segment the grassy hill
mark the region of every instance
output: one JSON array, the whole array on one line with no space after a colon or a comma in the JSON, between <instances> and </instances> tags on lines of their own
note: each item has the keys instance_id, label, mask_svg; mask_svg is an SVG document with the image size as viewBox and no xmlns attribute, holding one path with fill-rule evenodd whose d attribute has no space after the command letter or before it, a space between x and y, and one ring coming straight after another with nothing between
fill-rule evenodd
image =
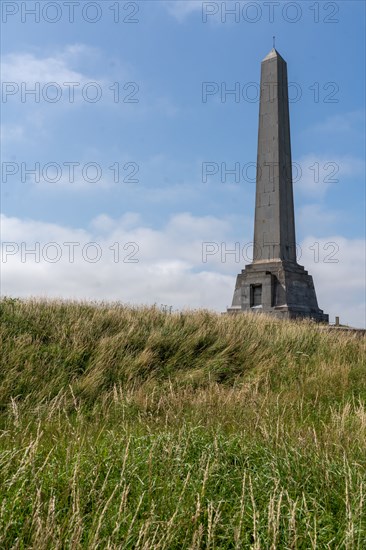
<instances>
[{"instance_id":1,"label":"grassy hill","mask_svg":"<svg viewBox=\"0 0 366 550\"><path fill-rule=\"evenodd\" d=\"M309 322L282 322L263 316L222 316L204 311L167 314L155 308L130 308L119 305L5 300L0 301L2 361L0 375L0 548L134 548L149 549L319 548L362 549L366 547L366 387L365 338L353 333L321 331Z\"/></svg>"}]
</instances>

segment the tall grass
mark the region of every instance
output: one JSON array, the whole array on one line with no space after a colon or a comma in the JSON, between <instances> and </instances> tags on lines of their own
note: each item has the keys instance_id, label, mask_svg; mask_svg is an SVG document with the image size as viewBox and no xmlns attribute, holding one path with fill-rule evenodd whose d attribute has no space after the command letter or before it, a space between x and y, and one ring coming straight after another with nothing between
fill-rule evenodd
<instances>
[{"instance_id":1,"label":"tall grass","mask_svg":"<svg viewBox=\"0 0 366 550\"><path fill-rule=\"evenodd\" d=\"M264 316L221 316L203 311L168 314L153 308L129 308L118 305L2 300L0 304L2 323L2 363L0 377L0 475L1 493L0 516L0 548L61 548L222 549L249 548L290 549L327 548L362 549L366 547L366 403L365 339L351 333L319 331L312 323L279 322Z\"/></svg>"}]
</instances>

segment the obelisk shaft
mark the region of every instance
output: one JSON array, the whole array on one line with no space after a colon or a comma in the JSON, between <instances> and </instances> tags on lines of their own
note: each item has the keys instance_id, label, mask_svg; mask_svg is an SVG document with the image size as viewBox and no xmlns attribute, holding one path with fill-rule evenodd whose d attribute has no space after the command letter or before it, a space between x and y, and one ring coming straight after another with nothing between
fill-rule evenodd
<instances>
[{"instance_id":1,"label":"obelisk shaft","mask_svg":"<svg viewBox=\"0 0 366 550\"><path fill-rule=\"evenodd\" d=\"M258 262L278 260L296 262L296 247L293 198L290 133L287 70L286 62L274 48L261 63L261 84L258 143L256 197L254 240L254 262Z\"/></svg>"},{"instance_id":2,"label":"obelisk shaft","mask_svg":"<svg viewBox=\"0 0 366 550\"><path fill-rule=\"evenodd\" d=\"M257 168L255 222L254 241L254 260L237 275L232 305L228 310L229 313L247 312L267 314L286 319L309 318L319 322L329 322L329 317L319 308L312 277L296 260L296 253L291 156L287 71L286 63L276 50L272 49L262 62L261 73L260 115L259 124Z\"/></svg>"}]
</instances>

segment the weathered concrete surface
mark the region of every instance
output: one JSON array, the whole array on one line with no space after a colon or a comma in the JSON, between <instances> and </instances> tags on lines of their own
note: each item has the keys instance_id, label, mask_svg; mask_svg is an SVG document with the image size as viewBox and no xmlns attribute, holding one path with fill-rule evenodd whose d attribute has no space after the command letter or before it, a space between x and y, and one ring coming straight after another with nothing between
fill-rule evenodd
<instances>
[{"instance_id":1,"label":"weathered concrete surface","mask_svg":"<svg viewBox=\"0 0 366 550\"><path fill-rule=\"evenodd\" d=\"M274 48L263 61L261 67L261 86L259 120L257 163L256 201L255 216L254 243L258 261L265 260L279 259L296 261L296 247L293 196L288 93L287 70L286 63Z\"/></svg>"},{"instance_id":2,"label":"weathered concrete surface","mask_svg":"<svg viewBox=\"0 0 366 550\"><path fill-rule=\"evenodd\" d=\"M308 317L320 322L328 322L328 318L318 306L312 277L308 273L301 265L280 260L264 263L255 262L247 266L237 278L232 307L228 309L229 313L251 310L255 313L265 313L286 318L303 318ZM252 290L255 285L262 285L262 298L260 306L253 306L252 301Z\"/></svg>"},{"instance_id":3,"label":"weathered concrete surface","mask_svg":"<svg viewBox=\"0 0 366 550\"><path fill-rule=\"evenodd\" d=\"M263 61L261 67L261 86L259 120L254 237L254 256L253 263L249 265L238 275L232 305L227 312L232 313L244 311L263 312L286 318L309 317L320 322L328 322L328 316L319 309L312 277L296 261L296 248L290 134L287 70L286 62L274 48Z\"/></svg>"}]
</instances>

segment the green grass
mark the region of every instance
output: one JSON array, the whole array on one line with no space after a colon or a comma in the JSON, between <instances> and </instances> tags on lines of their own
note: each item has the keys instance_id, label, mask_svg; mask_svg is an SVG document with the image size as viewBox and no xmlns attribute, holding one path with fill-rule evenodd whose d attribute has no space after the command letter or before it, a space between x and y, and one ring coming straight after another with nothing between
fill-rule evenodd
<instances>
[{"instance_id":1,"label":"green grass","mask_svg":"<svg viewBox=\"0 0 366 550\"><path fill-rule=\"evenodd\" d=\"M0 375L0 548L62 549L66 548L219 549L304 549L315 548L366 549L366 410L365 338L353 333L320 331L314 324L279 321L263 316L222 316L203 311L167 314L155 308L128 308L121 305L25 301L6 299L0 301L2 361Z\"/></svg>"}]
</instances>

